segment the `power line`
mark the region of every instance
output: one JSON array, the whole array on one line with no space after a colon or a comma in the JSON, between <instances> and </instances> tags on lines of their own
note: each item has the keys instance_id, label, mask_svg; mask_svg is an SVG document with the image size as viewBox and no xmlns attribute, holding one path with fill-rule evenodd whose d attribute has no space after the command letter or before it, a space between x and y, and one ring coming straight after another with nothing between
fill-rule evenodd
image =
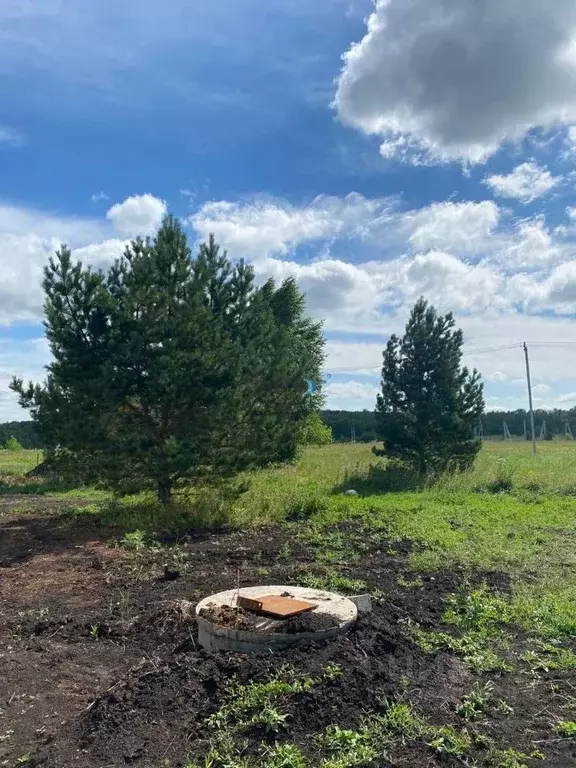
<instances>
[{"instance_id":1,"label":"power line","mask_svg":"<svg viewBox=\"0 0 576 768\"><path fill-rule=\"evenodd\" d=\"M379 370L381 368L381 364L373 366L366 366L358 365L350 367L342 367L338 368L324 369L325 372L337 373L350 371L357 372L364 370L369 371ZM463 355L478 354L515 348L521 346L521 342L482 349L474 349L463 353Z\"/></svg>"},{"instance_id":2,"label":"power line","mask_svg":"<svg viewBox=\"0 0 576 768\"><path fill-rule=\"evenodd\" d=\"M520 341L492 347L476 348L462 352L463 356L478 355L518 348L522 349L524 343ZM381 370L381 364L371 366L365 366L359 365L347 367L324 369L325 373L339 373L354 372L358 373L362 371L371 372ZM538 342L525 342L531 346L542 347L560 347L566 345L576 345L576 341L542 341Z\"/></svg>"},{"instance_id":3,"label":"power line","mask_svg":"<svg viewBox=\"0 0 576 768\"><path fill-rule=\"evenodd\" d=\"M576 342L566 341L549 341L547 342L526 342L533 346L548 346L553 347L569 345L575 345Z\"/></svg>"},{"instance_id":4,"label":"power line","mask_svg":"<svg viewBox=\"0 0 576 768\"><path fill-rule=\"evenodd\" d=\"M474 349L463 352L463 356L466 356L474 354L481 354L515 348L522 346L520 342L510 344L480 349Z\"/></svg>"},{"instance_id":5,"label":"power line","mask_svg":"<svg viewBox=\"0 0 576 768\"><path fill-rule=\"evenodd\" d=\"M338 373L350 371L353 372L368 371L381 370L381 364L375 366L364 366L358 365L351 367L344 367L327 369L323 369L325 373Z\"/></svg>"}]
</instances>

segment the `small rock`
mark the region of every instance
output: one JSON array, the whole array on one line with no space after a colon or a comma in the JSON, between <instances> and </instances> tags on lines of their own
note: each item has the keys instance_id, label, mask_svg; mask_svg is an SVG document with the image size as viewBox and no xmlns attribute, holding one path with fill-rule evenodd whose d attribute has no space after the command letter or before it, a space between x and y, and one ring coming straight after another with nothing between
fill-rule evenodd
<instances>
[{"instance_id":1,"label":"small rock","mask_svg":"<svg viewBox=\"0 0 576 768\"><path fill-rule=\"evenodd\" d=\"M356 490L350 489L345 491L345 495L350 496L358 496L358 492Z\"/></svg>"}]
</instances>

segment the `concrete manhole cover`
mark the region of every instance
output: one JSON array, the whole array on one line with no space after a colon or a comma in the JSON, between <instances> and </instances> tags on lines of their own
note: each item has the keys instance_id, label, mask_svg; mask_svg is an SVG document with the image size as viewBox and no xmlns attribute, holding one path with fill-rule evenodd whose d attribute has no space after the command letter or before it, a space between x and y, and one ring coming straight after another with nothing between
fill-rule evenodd
<instances>
[{"instance_id":1,"label":"concrete manhole cover","mask_svg":"<svg viewBox=\"0 0 576 768\"><path fill-rule=\"evenodd\" d=\"M262 586L228 590L207 597L196 606L196 613L199 633L198 638L201 646L210 651L221 650L247 652L261 652L279 650L292 646L303 640L323 640L333 638L349 629L357 620L357 605L351 600L335 593L302 587L267 585ZM256 610L249 610L238 605L238 598L249 598L241 601L246 605L262 603L262 598L266 598L264 605L275 596L281 597L284 605L290 600L313 604L313 608L285 619L264 615Z\"/></svg>"}]
</instances>

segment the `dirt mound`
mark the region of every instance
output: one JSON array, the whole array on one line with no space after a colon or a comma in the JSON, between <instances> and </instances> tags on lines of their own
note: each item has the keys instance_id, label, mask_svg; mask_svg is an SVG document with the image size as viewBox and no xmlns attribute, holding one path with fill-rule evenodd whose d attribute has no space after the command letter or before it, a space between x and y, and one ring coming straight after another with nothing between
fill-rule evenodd
<instances>
[{"instance_id":1,"label":"dirt mound","mask_svg":"<svg viewBox=\"0 0 576 768\"><path fill-rule=\"evenodd\" d=\"M221 626L243 631L257 631L257 621L262 619L254 614L240 607L236 608L226 605L220 606L209 606L200 611L200 615L207 620Z\"/></svg>"},{"instance_id":2,"label":"dirt mound","mask_svg":"<svg viewBox=\"0 0 576 768\"><path fill-rule=\"evenodd\" d=\"M386 609L378 606L372 616L361 620L349 634L332 642L318 643L308 642L306 646L275 655L212 654L199 650L175 653L161 663L151 661L130 672L124 681L101 697L65 729L42 756L38 756L34 764L46 768L61 768L64 764L87 768L96 765L118 766L132 763L144 766L157 766L168 756L172 758L171 766L181 766L190 754L200 759L207 752L210 734L204 720L221 706L231 682L245 683L272 676L280 666L288 664L296 670L299 677L321 677L326 664L334 665L342 671L339 677L311 690L286 706L289 715L291 738L303 744L310 741L309 736L336 721L342 727L355 727L363 711L378 708L384 698L392 694L406 669L411 669L415 685L438 689L438 679L446 691L460 689L468 675L455 659L441 655L432 661L403 637Z\"/></svg>"},{"instance_id":3,"label":"dirt mound","mask_svg":"<svg viewBox=\"0 0 576 768\"><path fill-rule=\"evenodd\" d=\"M312 612L308 612L288 619L274 628L274 632L278 633L295 634L307 632L318 632L339 626L338 620L329 614L324 613L320 614Z\"/></svg>"}]
</instances>

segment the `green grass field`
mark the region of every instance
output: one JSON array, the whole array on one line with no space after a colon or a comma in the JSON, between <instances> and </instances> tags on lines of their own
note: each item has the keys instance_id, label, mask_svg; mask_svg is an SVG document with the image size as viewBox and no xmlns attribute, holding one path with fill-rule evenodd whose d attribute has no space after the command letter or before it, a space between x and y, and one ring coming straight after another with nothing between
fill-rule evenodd
<instances>
[{"instance_id":1,"label":"green grass field","mask_svg":"<svg viewBox=\"0 0 576 768\"><path fill-rule=\"evenodd\" d=\"M325 525L351 517L364 519L368 524L389 529L395 536L409 539L420 544L410 560L415 571L460 567L503 571L513 577L512 608L525 626L539 624L551 631L576 631L576 449L576 442L550 442L540 443L535 457L530 443L486 443L472 471L447 477L425 490L388 490L390 483L385 479L384 462L373 455L370 445L337 445L308 449L296 464L259 471L248 476L249 489L237 497L209 492L187 494L180 499L172 520L146 494L113 503L110 494L92 489L73 489L58 493L41 483L22 484L22 476L38 462L38 451L0 452L0 470L5 492L40 492L52 497L88 500L94 504L76 510L77 516L93 515L106 524L118 524L128 530L141 529L152 531L172 525L185 527L225 522L240 526L281 522L288 516L305 517L307 526ZM359 490L359 497L351 498L342 493L347 488Z\"/></svg>"},{"instance_id":2,"label":"green grass field","mask_svg":"<svg viewBox=\"0 0 576 768\"><path fill-rule=\"evenodd\" d=\"M290 466L259 471L248 476L249 489L236 498L210 492L192 493L181 498L171 520L146 494L112 503L110 494L92 489L74 489L58 493L41 484L21 484L19 477L35 465L39 457L38 451L0 452L0 470L5 492L42 492L51 497L90 500L91 506L76 509L78 516L95 515L106 524L118 524L128 530L141 529L152 531L172 525L185 527L225 522L240 526L281 522L288 516L306 517L306 526L318 526L353 517L365 520L370 525L389 528L395 536L407 538L420 544L410 559L415 572L458 567L497 570L513 576L512 607L523 625L541 625L551 631L576 631L576 442L543 442L534 457L530 443L486 443L472 471L441 479L435 486L422 490L388 491L389 481L382 482L384 463L372 454L371 446L338 444L307 450L298 462ZM345 488L359 489L359 496L354 498L342 494Z\"/></svg>"},{"instance_id":3,"label":"green grass field","mask_svg":"<svg viewBox=\"0 0 576 768\"><path fill-rule=\"evenodd\" d=\"M309 450L295 467L258 473L249 492L238 501L232 517L240 522L263 522L284 517L286 510L309 509L312 513L308 523L319 525L354 517L361 518L371 525L387 527L398 537L404 537L422 545L411 556L412 567L418 572L459 567L502 571L512 577L512 597L510 608L516 620L525 627L538 627L552 635L576 633L576 442L548 442L539 444L537 456L533 456L531 443L486 443L473 469L469 472L445 478L432 488L416 491L378 492L378 473L373 480L374 466L383 466L365 445L337 445ZM348 487L364 489L359 497L351 498L332 491Z\"/></svg>"}]
</instances>

